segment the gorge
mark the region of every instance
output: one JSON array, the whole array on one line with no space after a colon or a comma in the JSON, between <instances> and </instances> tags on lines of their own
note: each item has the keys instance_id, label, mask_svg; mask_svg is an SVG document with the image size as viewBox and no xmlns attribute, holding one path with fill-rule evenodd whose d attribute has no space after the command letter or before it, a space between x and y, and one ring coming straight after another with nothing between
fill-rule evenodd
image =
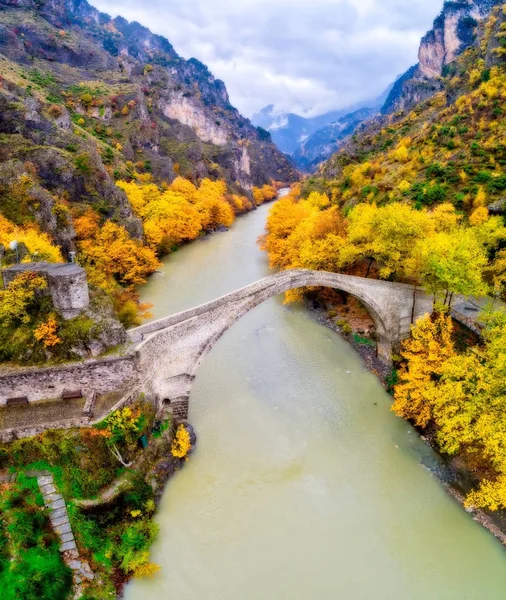
<instances>
[{"instance_id":1,"label":"gorge","mask_svg":"<svg viewBox=\"0 0 506 600\"><path fill-rule=\"evenodd\" d=\"M255 126L231 104L225 85L199 60L182 58L168 40L136 22L106 15L82 0L0 0L0 404L0 596L6 600L84 600L227 599L502 600L506 582L506 194L506 4L495 0L448 1L420 45L419 61L389 89L386 103L363 106L316 131L297 157L316 169L321 141L328 156L313 175L303 176L261 125ZM390 5L349 1L341 17L348 33L348 20L388 14ZM205 17L216 23L213 7L205 6L193 22L190 0L182 8L203 44ZM303 136L316 124L290 116L289 123ZM290 8L325 19L312 5ZM411 10L393 0L400 23ZM289 32L275 41L294 51Z\"/></svg>"}]
</instances>

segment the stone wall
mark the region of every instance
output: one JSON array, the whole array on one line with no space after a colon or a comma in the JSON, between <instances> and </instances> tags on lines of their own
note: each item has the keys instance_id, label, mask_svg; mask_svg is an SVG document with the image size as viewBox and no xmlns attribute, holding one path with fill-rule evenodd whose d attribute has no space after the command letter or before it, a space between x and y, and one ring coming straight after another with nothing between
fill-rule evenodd
<instances>
[{"instance_id":1,"label":"stone wall","mask_svg":"<svg viewBox=\"0 0 506 600\"><path fill-rule=\"evenodd\" d=\"M2 270L4 286L8 286L11 281L21 273L31 272L36 273L46 278L48 284L47 291L50 295L54 306L62 315L66 319L77 317L80 313L88 308L90 301L86 274L83 268L76 264L42 263L21 263Z\"/></svg>"},{"instance_id":2,"label":"stone wall","mask_svg":"<svg viewBox=\"0 0 506 600\"><path fill-rule=\"evenodd\" d=\"M86 413L86 406L81 415L59 421L48 422L39 424L30 423L29 411L27 411L26 424L20 427L0 429L0 443L8 443L20 439L33 437L41 434L46 431L54 429L64 429L90 427L100 422L109 414L125 406L132 406L139 398L141 391L139 387L133 387L125 394L121 398L106 414L101 414L93 417ZM187 406L185 414L183 408L180 412L187 415Z\"/></svg>"},{"instance_id":3,"label":"stone wall","mask_svg":"<svg viewBox=\"0 0 506 600\"><path fill-rule=\"evenodd\" d=\"M62 392L67 391L82 390L84 397L88 397L94 393L101 395L117 391L129 384L133 386L137 385L138 379L137 356L134 354L122 357L88 361L59 367L37 368L22 370L16 369L0 375L0 405L5 405L8 398L17 397L27 397L30 403L41 400L61 398Z\"/></svg>"}]
</instances>

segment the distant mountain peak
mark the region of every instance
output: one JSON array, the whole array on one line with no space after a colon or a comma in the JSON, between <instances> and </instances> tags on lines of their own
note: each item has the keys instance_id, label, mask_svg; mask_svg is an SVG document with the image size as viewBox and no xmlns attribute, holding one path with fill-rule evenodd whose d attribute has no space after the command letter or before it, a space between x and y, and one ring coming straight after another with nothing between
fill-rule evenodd
<instances>
[{"instance_id":1,"label":"distant mountain peak","mask_svg":"<svg viewBox=\"0 0 506 600\"><path fill-rule=\"evenodd\" d=\"M315 117L306 117L291 113L279 112L273 104L266 106L253 116L253 123L271 132L273 140L282 151L291 155L298 167L306 171L311 170L336 151L341 140L352 133L355 128L366 119L378 113L392 87L391 85L383 94L376 98L360 102L356 105L349 108L332 111Z\"/></svg>"}]
</instances>

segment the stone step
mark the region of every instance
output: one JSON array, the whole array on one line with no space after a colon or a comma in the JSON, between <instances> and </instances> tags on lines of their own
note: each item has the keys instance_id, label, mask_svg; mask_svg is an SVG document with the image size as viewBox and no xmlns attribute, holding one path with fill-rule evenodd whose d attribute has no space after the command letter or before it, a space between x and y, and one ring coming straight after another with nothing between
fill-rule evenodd
<instances>
[{"instance_id":1,"label":"stone step","mask_svg":"<svg viewBox=\"0 0 506 600\"><path fill-rule=\"evenodd\" d=\"M52 503L50 505L51 510L55 511L59 509L64 508L66 512L65 502L61 496L60 499L59 499Z\"/></svg>"},{"instance_id":2,"label":"stone step","mask_svg":"<svg viewBox=\"0 0 506 600\"><path fill-rule=\"evenodd\" d=\"M52 503L63 499L62 496L56 493L51 493L49 494L43 495L44 501L46 505L50 505Z\"/></svg>"},{"instance_id":3,"label":"stone step","mask_svg":"<svg viewBox=\"0 0 506 600\"><path fill-rule=\"evenodd\" d=\"M72 533L71 527L69 522L68 521L66 522L61 525L54 528L56 533L61 536L65 534Z\"/></svg>"},{"instance_id":4,"label":"stone step","mask_svg":"<svg viewBox=\"0 0 506 600\"><path fill-rule=\"evenodd\" d=\"M54 494L57 492L57 491L54 485L52 484L48 484L43 486L42 487L41 485L40 490L43 495Z\"/></svg>"},{"instance_id":5,"label":"stone step","mask_svg":"<svg viewBox=\"0 0 506 600\"><path fill-rule=\"evenodd\" d=\"M63 544L67 543L68 542L74 541L74 537L72 532L68 532L70 533L65 533L61 535L60 534L60 539Z\"/></svg>"},{"instance_id":6,"label":"stone step","mask_svg":"<svg viewBox=\"0 0 506 600\"><path fill-rule=\"evenodd\" d=\"M65 514L60 517L56 518L54 518L51 514L50 519L52 525L55 529L67 523L69 523L69 520L67 514Z\"/></svg>"},{"instance_id":7,"label":"stone step","mask_svg":"<svg viewBox=\"0 0 506 600\"><path fill-rule=\"evenodd\" d=\"M79 587L83 579L92 580L96 577L87 562L80 560L79 553L74 537L69 519L65 501L62 495L59 494L54 484L53 476L47 472L33 472L31 476L36 477L45 504L49 509L49 516L51 524L55 532L60 537L60 552L65 554L65 561L74 572L74 582L78 587L73 590L80 596ZM13 474L14 479L17 476Z\"/></svg>"},{"instance_id":8,"label":"stone step","mask_svg":"<svg viewBox=\"0 0 506 600\"><path fill-rule=\"evenodd\" d=\"M53 508L52 507L52 511L50 515L50 518L54 519L58 519L62 517L64 517L68 518L66 507L65 506L57 509Z\"/></svg>"},{"instance_id":9,"label":"stone step","mask_svg":"<svg viewBox=\"0 0 506 600\"><path fill-rule=\"evenodd\" d=\"M60 552L65 552L74 550L78 549L77 548L74 540L63 543L60 547Z\"/></svg>"},{"instance_id":10,"label":"stone step","mask_svg":"<svg viewBox=\"0 0 506 600\"><path fill-rule=\"evenodd\" d=\"M43 476L38 478L38 481L39 487L42 487L49 484L53 484L54 481L52 476L48 475L50 476Z\"/></svg>"}]
</instances>

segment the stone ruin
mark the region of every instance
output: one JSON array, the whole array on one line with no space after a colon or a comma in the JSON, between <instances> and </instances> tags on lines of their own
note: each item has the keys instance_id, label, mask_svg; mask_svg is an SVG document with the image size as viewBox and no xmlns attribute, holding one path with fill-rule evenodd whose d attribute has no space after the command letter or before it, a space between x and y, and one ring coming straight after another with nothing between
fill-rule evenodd
<instances>
[{"instance_id":1,"label":"stone ruin","mask_svg":"<svg viewBox=\"0 0 506 600\"><path fill-rule=\"evenodd\" d=\"M27 272L33 272L46 277L48 284L47 293L51 296L54 307L66 319L72 319L88 308L90 301L87 277L83 268L76 264L42 263L25 263L17 264L2 270L4 288L20 274Z\"/></svg>"}]
</instances>

